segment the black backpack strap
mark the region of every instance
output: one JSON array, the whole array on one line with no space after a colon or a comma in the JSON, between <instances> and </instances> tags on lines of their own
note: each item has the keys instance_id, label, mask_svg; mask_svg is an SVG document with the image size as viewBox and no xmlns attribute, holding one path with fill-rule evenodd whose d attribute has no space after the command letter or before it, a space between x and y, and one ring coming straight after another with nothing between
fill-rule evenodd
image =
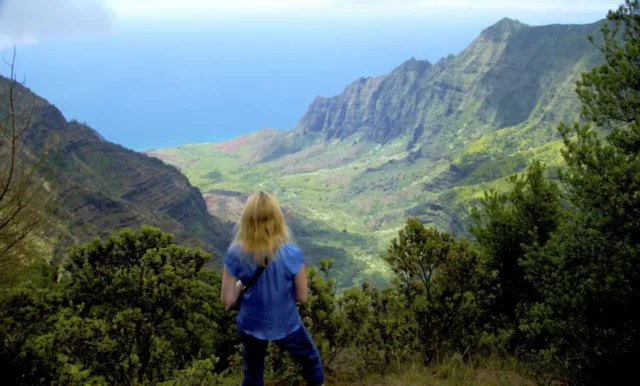
<instances>
[{"instance_id":1,"label":"black backpack strap","mask_svg":"<svg viewBox=\"0 0 640 386\"><path fill-rule=\"evenodd\" d=\"M244 284L244 289L246 290L250 288L259 278L262 274L266 268L266 266L260 266L258 270L254 276L248 281L245 283Z\"/></svg>"}]
</instances>

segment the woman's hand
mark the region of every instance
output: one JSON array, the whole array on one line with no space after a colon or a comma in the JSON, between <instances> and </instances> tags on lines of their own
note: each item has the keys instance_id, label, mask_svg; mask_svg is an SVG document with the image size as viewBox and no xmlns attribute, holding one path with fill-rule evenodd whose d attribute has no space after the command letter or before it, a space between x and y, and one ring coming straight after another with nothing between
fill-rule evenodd
<instances>
[{"instance_id":1,"label":"woman's hand","mask_svg":"<svg viewBox=\"0 0 640 386\"><path fill-rule=\"evenodd\" d=\"M239 280L238 279L235 285L235 289L236 299L238 298L244 286L242 282Z\"/></svg>"}]
</instances>

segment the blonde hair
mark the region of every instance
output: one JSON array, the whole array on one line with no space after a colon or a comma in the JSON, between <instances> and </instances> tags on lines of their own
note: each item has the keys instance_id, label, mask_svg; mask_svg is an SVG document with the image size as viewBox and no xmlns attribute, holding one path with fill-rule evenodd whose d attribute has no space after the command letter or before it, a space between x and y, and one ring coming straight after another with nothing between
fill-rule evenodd
<instances>
[{"instance_id":1,"label":"blonde hair","mask_svg":"<svg viewBox=\"0 0 640 386\"><path fill-rule=\"evenodd\" d=\"M283 213L275 196L265 192L261 191L252 194L248 199L244 207L239 224L237 225L234 243L238 245L242 250L247 258L252 258L255 264L264 266L268 264L273 260L278 249L290 240L290 233L285 221Z\"/></svg>"}]
</instances>

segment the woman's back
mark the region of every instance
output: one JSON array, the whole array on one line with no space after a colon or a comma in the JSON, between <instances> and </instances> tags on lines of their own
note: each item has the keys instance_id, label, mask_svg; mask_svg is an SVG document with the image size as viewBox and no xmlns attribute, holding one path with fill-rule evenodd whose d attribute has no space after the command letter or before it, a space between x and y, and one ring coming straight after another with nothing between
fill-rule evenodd
<instances>
[{"instance_id":1,"label":"woman's back","mask_svg":"<svg viewBox=\"0 0 640 386\"><path fill-rule=\"evenodd\" d=\"M224 258L221 299L225 307L229 308L239 304L240 310L237 316L238 333L243 346L243 386L260 386L264 385L264 361L269 340L273 342L283 349L289 352L302 367L303 376L309 385L322 385L324 381L324 372L319 352L311 336L301 322L296 305L296 301L304 303L308 297L308 285L303 255L299 248L289 243L290 235L284 217L276 198L271 194L260 191L249 196L243 210L237 229L234 243ZM265 265L264 271L260 271L260 265ZM243 296L243 284L247 285Z\"/></svg>"},{"instance_id":2,"label":"woman's back","mask_svg":"<svg viewBox=\"0 0 640 386\"><path fill-rule=\"evenodd\" d=\"M237 317L238 326L247 333L257 338L267 340L276 340L281 339L300 328L301 322L296 306L296 293L294 283L294 278L300 271L304 263L303 254L297 246L290 244L284 244L276 252L274 257L254 284L248 289L243 298L240 311ZM251 280L256 274L259 268L250 257L246 257L240 246L234 245L229 250L224 260L225 266L230 274L245 283Z\"/></svg>"}]
</instances>

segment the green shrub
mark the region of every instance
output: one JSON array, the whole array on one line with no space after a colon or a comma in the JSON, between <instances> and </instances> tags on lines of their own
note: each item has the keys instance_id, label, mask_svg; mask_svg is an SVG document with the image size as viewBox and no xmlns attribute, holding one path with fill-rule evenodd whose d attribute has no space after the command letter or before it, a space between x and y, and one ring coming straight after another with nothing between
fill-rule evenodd
<instances>
[{"instance_id":1,"label":"green shrub","mask_svg":"<svg viewBox=\"0 0 640 386\"><path fill-rule=\"evenodd\" d=\"M214 272L203 272L202 268L209 258L207 254L174 245L171 235L145 226L140 232L125 230L103 242L98 240L70 251L66 268L67 276L61 283L62 288L59 292L35 289L16 292L2 298L1 363L11 365L11 371L5 379L11 378L13 384L154 384L169 380L182 369L191 368L192 372L178 373L183 378L193 374L212 373L218 357L227 357L237 338L229 333L230 322L219 301L220 279Z\"/></svg>"},{"instance_id":2,"label":"green shrub","mask_svg":"<svg viewBox=\"0 0 640 386\"><path fill-rule=\"evenodd\" d=\"M396 276L395 283L398 289L406 298L416 319L418 336L424 361L428 363L451 352L466 352L475 345L479 333L477 327L481 317L482 304L486 298L484 291L489 276L484 262L479 254L464 240L458 241L450 234L427 228L414 218L410 218L397 238L392 241L385 258L392 268Z\"/></svg>"},{"instance_id":3,"label":"green shrub","mask_svg":"<svg viewBox=\"0 0 640 386\"><path fill-rule=\"evenodd\" d=\"M583 104L582 118L609 131L605 141L589 124L560 125L559 129L565 144L563 154L567 167L559 173L573 210L543 248L533 248L529 265L530 277L544 298L531 309L525 329L544 349L539 352L548 362L562 362L567 379L576 384L621 384L634 377L634 366L640 356L640 334L637 311L640 306L640 169L640 84L638 80L640 43L640 3L636 0L628 1L617 10L609 13L608 18L613 25L606 24L601 30L603 41L600 47L606 63L583 74L577 88L578 96Z\"/></svg>"},{"instance_id":4,"label":"green shrub","mask_svg":"<svg viewBox=\"0 0 640 386\"><path fill-rule=\"evenodd\" d=\"M509 344L511 350L524 343L518 328L522 315L530 304L540 300L540 293L527 275L526 266L534 264L527 254L533 247L544 246L558 226L562 215L560 204L560 191L555 182L545 179L545 168L542 163L534 161L525 174L512 176L507 179L513 186L511 191L504 193L493 191L486 192L479 206L472 210L470 231L475 238L476 243L486 258L488 267L495 276L495 281L489 284L488 291L491 295L491 301L485 311L488 325L499 335L507 331L513 332Z\"/></svg>"}]
</instances>

